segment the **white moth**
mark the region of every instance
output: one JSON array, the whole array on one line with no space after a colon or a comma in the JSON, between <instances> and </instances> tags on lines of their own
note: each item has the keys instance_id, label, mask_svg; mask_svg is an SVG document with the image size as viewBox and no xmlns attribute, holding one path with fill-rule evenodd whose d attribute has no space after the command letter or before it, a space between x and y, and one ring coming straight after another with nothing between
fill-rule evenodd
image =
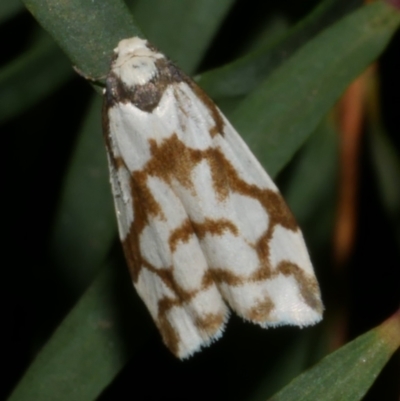
<instances>
[{"instance_id":1,"label":"white moth","mask_svg":"<svg viewBox=\"0 0 400 401\"><path fill-rule=\"evenodd\" d=\"M105 90L104 129L113 192L120 236L134 285L150 312L168 348L179 358L186 358L221 336L230 313L227 305L242 318L265 327L273 327L286 324L300 326L312 325L321 320L322 306L319 289L301 232L276 187L239 135L218 108L200 88L167 58L145 40L135 37L120 41L116 48Z\"/></svg>"}]
</instances>

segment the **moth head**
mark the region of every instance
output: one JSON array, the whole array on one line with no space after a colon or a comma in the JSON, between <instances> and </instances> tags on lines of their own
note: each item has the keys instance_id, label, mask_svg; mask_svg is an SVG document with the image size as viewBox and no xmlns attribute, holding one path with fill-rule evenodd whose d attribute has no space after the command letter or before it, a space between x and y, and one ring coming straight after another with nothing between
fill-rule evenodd
<instances>
[{"instance_id":1,"label":"moth head","mask_svg":"<svg viewBox=\"0 0 400 401\"><path fill-rule=\"evenodd\" d=\"M117 47L114 50L115 56L111 68L114 74L118 76L125 84L131 87L138 85L144 85L157 75L157 68L155 63L157 59L163 58L164 56L148 44L147 40L142 39L138 37L131 37L133 38L124 39L119 42Z\"/></svg>"},{"instance_id":2,"label":"moth head","mask_svg":"<svg viewBox=\"0 0 400 401\"><path fill-rule=\"evenodd\" d=\"M143 50L149 49L147 40L142 39L138 37L131 37L133 38L124 39L119 42L117 47L114 49L114 53L118 56L134 55L136 51L140 53Z\"/></svg>"}]
</instances>

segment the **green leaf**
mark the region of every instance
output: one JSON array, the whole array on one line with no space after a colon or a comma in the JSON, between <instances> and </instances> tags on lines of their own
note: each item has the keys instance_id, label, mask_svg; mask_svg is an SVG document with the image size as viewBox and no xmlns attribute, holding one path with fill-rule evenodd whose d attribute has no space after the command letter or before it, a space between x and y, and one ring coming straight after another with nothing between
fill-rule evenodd
<instances>
[{"instance_id":1,"label":"green leaf","mask_svg":"<svg viewBox=\"0 0 400 401\"><path fill-rule=\"evenodd\" d=\"M133 36L143 36L134 21L125 4L122 0L111 0L98 2L90 0L49 0L44 3L42 0L23 0L24 4L38 21L53 37L75 66L87 76L98 80L105 77L108 72L112 50L121 39Z\"/></svg>"},{"instance_id":2,"label":"green leaf","mask_svg":"<svg viewBox=\"0 0 400 401\"><path fill-rule=\"evenodd\" d=\"M337 125L330 114L321 123L306 142L292 161L285 169L278 186L301 228L316 268L318 277L318 250L325 249L330 242L335 220L337 204L337 195L336 197L338 178L339 134L337 130Z\"/></svg>"},{"instance_id":3,"label":"green leaf","mask_svg":"<svg viewBox=\"0 0 400 401\"><path fill-rule=\"evenodd\" d=\"M357 401L363 397L391 356L400 346L400 311L376 328L364 334L323 359L320 363L298 377L276 395L269 401L313 401L317 400L324 401Z\"/></svg>"},{"instance_id":4,"label":"green leaf","mask_svg":"<svg viewBox=\"0 0 400 401\"><path fill-rule=\"evenodd\" d=\"M93 278L109 251L112 243L116 236L115 214L112 202L108 171L101 124L101 100L100 96L95 96L86 117L67 173L53 230L50 246L50 252L55 268L60 270L66 286L72 290L72 294L80 295Z\"/></svg>"},{"instance_id":5,"label":"green leaf","mask_svg":"<svg viewBox=\"0 0 400 401\"><path fill-rule=\"evenodd\" d=\"M57 47L52 39L46 35L41 34L34 42L31 48L16 59L4 67L0 71L0 122L11 118L26 110L62 85L73 75L73 71L69 62L65 56Z\"/></svg>"},{"instance_id":6,"label":"green leaf","mask_svg":"<svg viewBox=\"0 0 400 401\"><path fill-rule=\"evenodd\" d=\"M234 98L241 99L251 91L259 86L267 76L275 69L288 59L305 43L330 24L341 17L355 6L347 0L325 0L320 4L308 15L291 29L282 39L272 46L268 43L264 46L224 66L204 73L197 77L197 82L208 94L215 101L220 103L222 99L229 98Z\"/></svg>"},{"instance_id":7,"label":"green leaf","mask_svg":"<svg viewBox=\"0 0 400 401\"><path fill-rule=\"evenodd\" d=\"M184 70L189 73L193 72L199 63L221 23L233 4L234 0L221 0L217 1L211 0L194 1L180 0L169 1L161 0L139 0L132 3L133 14L142 27L146 37L179 65Z\"/></svg>"},{"instance_id":8,"label":"green leaf","mask_svg":"<svg viewBox=\"0 0 400 401\"><path fill-rule=\"evenodd\" d=\"M296 151L313 131L347 86L375 59L382 53L394 33L400 24L400 14L386 3L376 2L362 8L344 18L306 44L244 100L231 116L231 121L273 177L287 163Z\"/></svg>"},{"instance_id":9,"label":"green leaf","mask_svg":"<svg viewBox=\"0 0 400 401\"><path fill-rule=\"evenodd\" d=\"M114 264L110 264L99 275L72 311L65 319L41 351L7 401L72 401L85 401L94 400L123 367L130 355L141 346L148 333L143 323L147 318L140 313L145 310L141 304L139 308L133 302L131 282L126 269L120 269Z\"/></svg>"},{"instance_id":10,"label":"green leaf","mask_svg":"<svg viewBox=\"0 0 400 401\"><path fill-rule=\"evenodd\" d=\"M290 175L288 180L281 189L285 199L295 216L301 227L302 226L314 220L316 210L323 204L326 213L325 200L335 198L337 176L339 136L336 127L332 118L325 118L308 140L298 156L290 167Z\"/></svg>"}]
</instances>

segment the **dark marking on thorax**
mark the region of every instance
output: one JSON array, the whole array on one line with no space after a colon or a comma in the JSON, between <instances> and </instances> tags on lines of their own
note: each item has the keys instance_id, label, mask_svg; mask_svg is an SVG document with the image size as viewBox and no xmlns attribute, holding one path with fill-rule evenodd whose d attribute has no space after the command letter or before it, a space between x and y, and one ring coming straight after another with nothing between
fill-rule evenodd
<instances>
[{"instance_id":1,"label":"dark marking on thorax","mask_svg":"<svg viewBox=\"0 0 400 401\"><path fill-rule=\"evenodd\" d=\"M126 103L131 103L141 110L151 113L158 105L166 89L171 85L177 84L184 81L193 91L209 111L215 122L215 126L211 128L210 133L213 136L219 133L223 135L224 122L221 113L215 104L201 88L189 77L172 62L165 57L156 60L157 74L148 82L142 85L136 85L132 87L127 86L116 74L111 71L106 81L106 103L109 108L119 102Z\"/></svg>"},{"instance_id":2,"label":"dark marking on thorax","mask_svg":"<svg viewBox=\"0 0 400 401\"><path fill-rule=\"evenodd\" d=\"M148 82L142 85L136 85L133 87L127 86L116 74L111 71L106 81L106 101L110 107L119 102L126 103L131 103L140 109L150 113L157 107L165 91L169 85L185 81L187 77L171 62L165 58L156 60L157 74Z\"/></svg>"}]
</instances>

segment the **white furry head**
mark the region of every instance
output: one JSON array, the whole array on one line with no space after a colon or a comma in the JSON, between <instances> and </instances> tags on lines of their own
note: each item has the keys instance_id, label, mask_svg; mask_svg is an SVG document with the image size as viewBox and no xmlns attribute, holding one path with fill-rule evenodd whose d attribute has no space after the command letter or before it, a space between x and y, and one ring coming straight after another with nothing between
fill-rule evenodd
<instances>
[{"instance_id":1,"label":"white furry head","mask_svg":"<svg viewBox=\"0 0 400 401\"><path fill-rule=\"evenodd\" d=\"M114 50L115 58L112 64L112 70L117 77L128 86L132 87L145 84L151 80L157 73L157 68L155 64L156 60L165 57L164 55L150 48L147 41L137 37L121 40L118 45Z\"/></svg>"}]
</instances>

